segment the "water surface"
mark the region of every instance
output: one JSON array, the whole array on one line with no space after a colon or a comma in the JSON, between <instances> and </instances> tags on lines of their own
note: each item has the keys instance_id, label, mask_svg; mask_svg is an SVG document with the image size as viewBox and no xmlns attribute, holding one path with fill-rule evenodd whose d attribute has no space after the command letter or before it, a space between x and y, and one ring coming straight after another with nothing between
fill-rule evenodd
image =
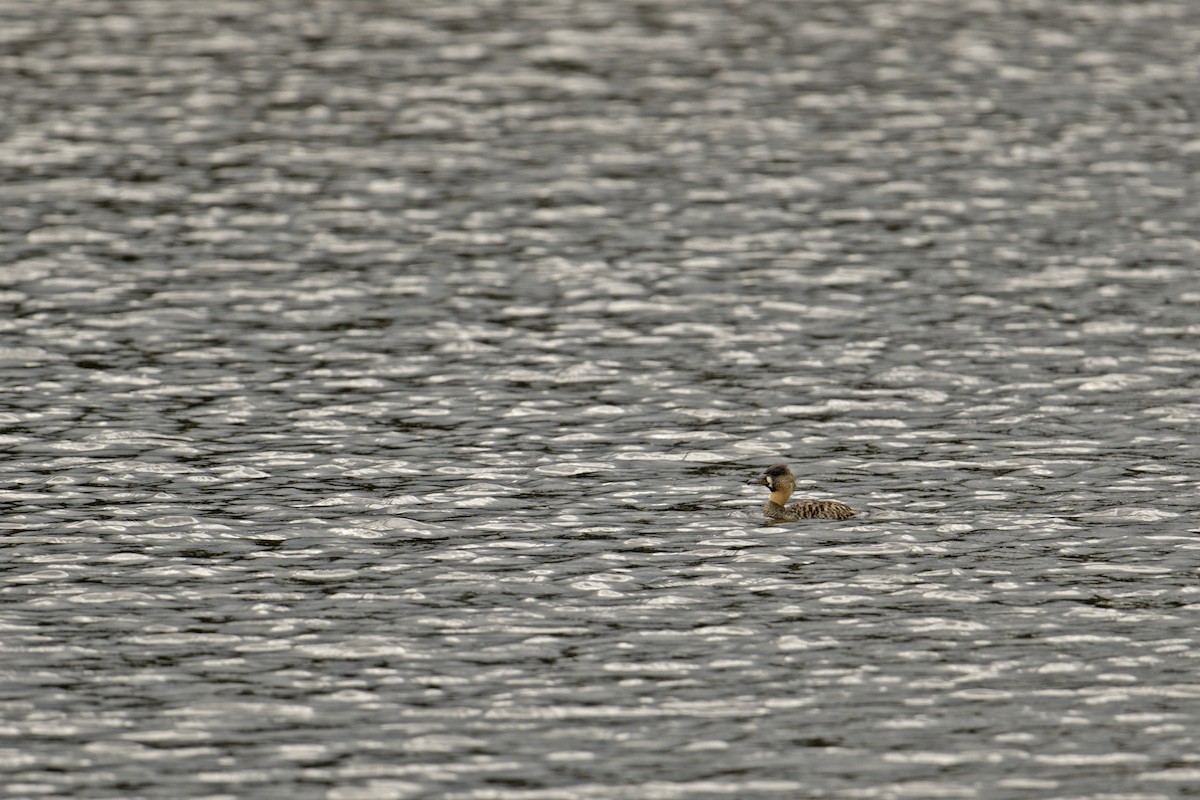
<instances>
[{"instance_id":1,"label":"water surface","mask_svg":"<svg viewBox=\"0 0 1200 800\"><path fill-rule=\"evenodd\" d=\"M1198 305L1194 160L1200 135L1190 101L1200 17L1188 2L994 5L909 2L311 4L230 2L207 4L0 2L6 117L0 125L0 334L4 570L0 576L0 764L8 797L267 798L1062 798L1149 800L1187 796L1199 785L1197 646ZM852 521L762 527L752 474L781 460L794 466L804 494L841 499L864 512Z\"/></svg>"}]
</instances>

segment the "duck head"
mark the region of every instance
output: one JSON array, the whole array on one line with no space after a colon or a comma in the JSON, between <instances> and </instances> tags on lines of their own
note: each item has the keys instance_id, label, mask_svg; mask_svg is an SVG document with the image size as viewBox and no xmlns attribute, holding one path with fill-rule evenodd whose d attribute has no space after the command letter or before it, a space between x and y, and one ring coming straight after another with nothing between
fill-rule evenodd
<instances>
[{"instance_id":1,"label":"duck head","mask_svg":"<svg viewBox=\"0 0 1200 800\"><path fill-rule=\"evenodd\" d=\"M766 486L771 492L770 500L780 505L785 505L795 488L795 478L789 467L785 463L769 466L758 478L749 481L750 484Z\"/></svg>"}]
</instances>

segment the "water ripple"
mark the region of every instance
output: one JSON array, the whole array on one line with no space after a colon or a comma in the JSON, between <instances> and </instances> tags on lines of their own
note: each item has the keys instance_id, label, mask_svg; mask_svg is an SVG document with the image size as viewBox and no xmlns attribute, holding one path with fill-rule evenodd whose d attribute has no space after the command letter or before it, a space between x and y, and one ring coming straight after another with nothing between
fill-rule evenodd
<instances>
[{"instance_id":1,"label":"water ripple","mask_svg":"<svg viewBox=\"0 0 1200 800\"><path fill-rule=\"evenodd\" d=\"M0 370L9 389L0 408L6 573L0 576L6 790L14 796L261 796L529 798L1176 796L1196 780L1189 729L1200 695L1193 682L1197 466L1195 216L1181 170L1200 138L1172 87L1179 53L1195 52L1196 11L1185 1L965 10L933 2L731 6L553 0L504 12L480 3L363 9L241 4L38 9L0 0L8 55L0 244ZM778 461L794 466L802 495L841 499L862 512L851 521L765 526L753 474Z\"/></svg>"}]
</instances>

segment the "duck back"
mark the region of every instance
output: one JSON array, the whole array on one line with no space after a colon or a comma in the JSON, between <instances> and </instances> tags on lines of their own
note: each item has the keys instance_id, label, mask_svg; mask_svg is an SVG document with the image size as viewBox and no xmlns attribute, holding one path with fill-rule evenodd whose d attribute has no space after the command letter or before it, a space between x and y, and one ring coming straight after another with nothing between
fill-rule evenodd
<instances>
[{"instance_id":1,"label":"duck back","mask_svg":"<svg viewBox=\"0 0 1200 800\"><path fill-rule=\"evenodd\" d=\"M794 521L808 519L844 520L856 516L857 512L841 502L812 499L803 499L785 506L770 502L766 503L763 508L764 515L771 519L782 521Z\"/></svg>"}]
</instances>

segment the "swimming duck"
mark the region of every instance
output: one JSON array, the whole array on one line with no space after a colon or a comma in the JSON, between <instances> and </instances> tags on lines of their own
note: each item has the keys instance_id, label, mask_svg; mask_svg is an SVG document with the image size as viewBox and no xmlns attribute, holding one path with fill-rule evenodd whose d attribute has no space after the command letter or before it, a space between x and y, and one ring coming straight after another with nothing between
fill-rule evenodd
<instances>
[{"instance_id":1,"label":"swimming duck","mask_svg":"<svg viewBox=\"0 0 1200 800\"><path fill-rule=\"evenodd\" d=\"M845 504L834 501L811 499L802 499L790 505L785 505L795 489L795 477L787 464L777 464L767 468L763 474L748 483L765 485L772 492L763 507L763 513L769 519L780 522L789 522L807 519L819 519L842 520L855 516L857 512Z\"/></svg>"}]
</instances>

